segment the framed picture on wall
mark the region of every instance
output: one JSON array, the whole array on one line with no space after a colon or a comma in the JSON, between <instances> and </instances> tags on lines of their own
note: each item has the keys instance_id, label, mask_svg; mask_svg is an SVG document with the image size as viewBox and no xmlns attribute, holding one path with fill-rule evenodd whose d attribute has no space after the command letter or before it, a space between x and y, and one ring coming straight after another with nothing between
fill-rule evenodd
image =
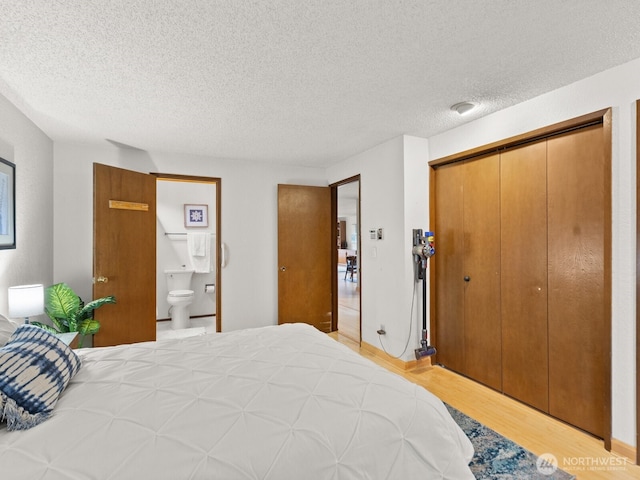
<instances>
[{"instance_id":1,"label":"framed picture on wall","mask_svg":"<svg viewBox=\"0 0 640 480\"><path fill-rule=\"evenodd\" d=\"M184 204L184 215L185 227L189 228L192 227L208 227L208 205L204 204Z\"/></svg>"},{"instance_id":2,"label":"framed picture on wall","mask_svg":"<svg viewBox=\"0 0 640 480\"><path fill-rule=\"evenodd\" d=\"M16 249L15 224L15 164L4 159L0 158L0 249Z\"/></svg>"}]
</instances>

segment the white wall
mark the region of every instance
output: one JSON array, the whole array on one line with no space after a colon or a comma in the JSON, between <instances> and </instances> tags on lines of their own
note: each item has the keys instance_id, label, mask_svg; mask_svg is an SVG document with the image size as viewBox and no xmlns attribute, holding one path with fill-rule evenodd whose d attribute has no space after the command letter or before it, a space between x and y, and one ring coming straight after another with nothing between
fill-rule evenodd
<instances>
[{"instance_id":1,"label":"white wall","mask_svg":"<svg viewBox=\"0 0 640 480\"><path fill-rule=\"evenodd\" d=\"M358 249L358 233L359 227L356 214L352 216L346 216L338 219L345 221L346 228L346 232L345 232L347 244L347 249L357 251Z\"/></svg>"},{"instance_id":2,"label":"white wall","mask_svg":"<svg viewBox=\"0 0 640 480\"><path fill-rule=\"evenodd\" d=\"M428 158L428 141L423 138L404 136L404 209L405 233L404 244L406 249L410 250L413 243L413 229L422 229L424 233L433 229L429 224L429 169L427 164ZM415 299L415 309L418 320L414 321L419 339L422 335L422 283L413 284L416 288ZM407 252L404 259L406 269L410 275L414 275L413 257ZM430 313L428 307L430 299L430 289L429 272L427 272L427 310L426 314L427 330L429 330ZM435 237L436 253L438 240L437 232ZM426 268L429 268L429 261Z\"/></svg>"},{"instance_id":3,"label":"white wall","mask_svg":"<svg viewBox=\"0 0 640 480\"><path fill-rule=\"evenodd\" d=\"M102 147L57 142L54 146L55 184L55 261L54 280L68 282L84 300L91 297L92 260L92 190L92 162L100 163L142 172L157 172L221 178L221 239L228 247L228 266L222 269L221 291L222 327L224 331L277 324L277 183L316 185L327 185L325 171L321 169L275 165L265 165L254 162L228 160L168 153L151 153L133 149L119 148L106 144Z\"/></svg>"},{"instance_id":4,"label":"white wall","mask_svg":"<svg viewBox=\"0 0 640 480\"><path fill-rule=\"evenodd\" d=\"M8 311L7 298L7 287L15 285L41 283L47 286L52 283L53 271L53 193L52 170L53 147L50 139L8 101L0 95L0 156L16 165L16 249L0 249L0 313L6 315ZM37 319L44 320L44 316Z\"/></svg>"},{"instance_id":5,"label":"white wall","mask_svg":"<svg viewBox=\"0 0 640 480\"><path fill-rule=\"evenodd\" d=\"M361 176L361 271L362 337L363 341L384 350L391 355L407 360L414 358L413 350L419 345L419 334L422 325L421 314L421 290L418 284L413 312L411 308L414 291L414 277L411 253L413 228L426 228L428 219L428 193L427 140L414 137L400 136L334 165L327 170L329 183L334 183L358 174ZM384 238L380 240L370 240L369 230L384 228ZM382 326L386 329L386 335L380 338L376 332Z\"/></svg>"},{"instance_id":6,"label":"white wall","mask_svg":"<svg viewBox=\"0 0 640 480\"><path fill-rule=\"evenodd\" d=\"M640 59L638 59L507 109L477 120L429 139L430 159L434 159L509 137L605 108L613 107L612 206L613 210L612 267L612 381L613 437L630 445L635 445L635 318L636 210L635 187L636 176L635 159L635 101L640 98Z\"/></svg>"}]
</instances>

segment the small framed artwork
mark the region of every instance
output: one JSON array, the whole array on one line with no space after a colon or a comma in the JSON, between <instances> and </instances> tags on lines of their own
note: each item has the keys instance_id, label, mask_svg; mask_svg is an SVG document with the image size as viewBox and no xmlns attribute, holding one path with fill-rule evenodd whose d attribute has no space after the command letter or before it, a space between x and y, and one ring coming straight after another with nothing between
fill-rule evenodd
<instances>
[{"instance_id":1,"label":"small framed artwork","mask_svg":"<svg viewBox=\"0 0 640 480\"><path fill-rule=\"evenodd\" d=\"M204 204L184 204L184 215L185 227L208 227L208 205Z\"/></svg>"},{"instance_id":2,"label":"small framed artwork","mask_svg":"<svg viewBox=\"0 0 640 480\"><path fill-rule=\"evenodd\" d=\"M15 164L0 158L0 249L16 249L15 224Z\"/></svg>"}]
</instances>

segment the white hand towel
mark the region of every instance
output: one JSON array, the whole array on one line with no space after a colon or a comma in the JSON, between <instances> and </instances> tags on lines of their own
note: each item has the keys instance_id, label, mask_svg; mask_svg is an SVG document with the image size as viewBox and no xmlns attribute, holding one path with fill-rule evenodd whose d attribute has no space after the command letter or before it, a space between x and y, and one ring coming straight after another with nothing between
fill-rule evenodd
<instances>
[{"instance_id":1,"label":"white hand towel","mask_svg":"<svg viewBox=\"0 0 640 480\"><path fill-rule=\"evenodd\" d=\"M200 232L197 233L193 232L188 232L187 235L188 252L190 256L194 256L201 257L206 256L207 242L209 234Z\"/></svg>"},{"instance_id":2,"label":"white hand towel","mask_svg":"<svg viewBox=\"0 0 640 480\"><path fill-rule=\"evenodd\" d=\"M187 244L188 252L192 267L194 268L195 273L211 273L211 233L193 233L189 232L187 235Z\"/></svg>"}]
</instances>

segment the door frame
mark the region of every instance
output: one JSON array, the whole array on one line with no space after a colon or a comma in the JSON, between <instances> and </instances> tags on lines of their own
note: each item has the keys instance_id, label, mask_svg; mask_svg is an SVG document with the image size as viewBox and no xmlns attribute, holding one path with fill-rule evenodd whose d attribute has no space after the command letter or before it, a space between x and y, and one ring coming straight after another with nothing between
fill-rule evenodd
<instances>
[{"instance_id":1,"label":"door frame","mask_svg":"<svg viewBox=\"0 0 640 480\"><path fill-rule=\"evenodd\" d=\"M156 182L159 180L169 180L185 182L203 183L216 184L216 243L215 247L216 255L216 284L215 288L216 306L216 332L222 332L221 299L221 251L222 247L221 234L221 178L189 175L172 174L153 172L149 174L156 177Z\"/></svg>"},{"instance_id":2,"label":"door frame","mask_svg":"<svg viewBox=\"0 0 640 480\"><path fill-rule=\"evenodd\" d=\"M358 174L328 185L331 189L331 217L333 220L331 230L334 245L337 237L338 201L338 187L349 183L358 182L358 202L357 206L358 238L358 255L357 268L359 295L359 300L360 344L362 340L362 293L361 270L361 259L362 255L361 242L362 237L361 214L361 190L362 184L361 179L361 175ZM333 248L332 259L332 322L331 331L338 331L338 279L336 274L338 263L338 248Z\"/></svg>"},{"instance_id":3,"label":"door frame","mask_svg":"<svg viewBox=\"0 0 640 480\"><path fill-rule=\"evenodd\" d=\"M636 112L636 209L636 460L636 464L640 465L640 177L640 99L635 102Z\"/></svg>"},{"instance_id":4,"label":"door frame","mask_svg":"<svg viewBox=\"0 0 640 480\"><path fill-rule=\"evenodd\" d=\"M611 305L612 283L611 239L612 233L611 176L612 154L612 108L607 108L529 132L427 162L429 167L430 224L435 226L435 207L437 200L435 196L435 170L440 166L482 156L489 153L503 150L565 133L588 126L601 124L603 128L605 164L604 181L605 185L608 190L605 196L605 223L608 227L605 232L603 240L606 262L604 268L604 300L608 313L605 326L606 336L601 340L608 346L609 352L602 360L605 364L605 376L604 383L608 387L603 401L604 417L604 446L607 451L612 451L612 426L611 345L612 335L611 328L612 320ZM437 255L430 271L430 332L433 343L437 346L437 334L435 323L437 309L435 272L437 268ZM640 276L640 265L637 264L638 276ZM640 375L636 381L640 385ZM637 341L640 345L640 333ZM640 401L637 409L640 413ZM640 367L640 360L636 362ZM637 424L640 428L640 419Z\"/></svg>"}]
</instances>

